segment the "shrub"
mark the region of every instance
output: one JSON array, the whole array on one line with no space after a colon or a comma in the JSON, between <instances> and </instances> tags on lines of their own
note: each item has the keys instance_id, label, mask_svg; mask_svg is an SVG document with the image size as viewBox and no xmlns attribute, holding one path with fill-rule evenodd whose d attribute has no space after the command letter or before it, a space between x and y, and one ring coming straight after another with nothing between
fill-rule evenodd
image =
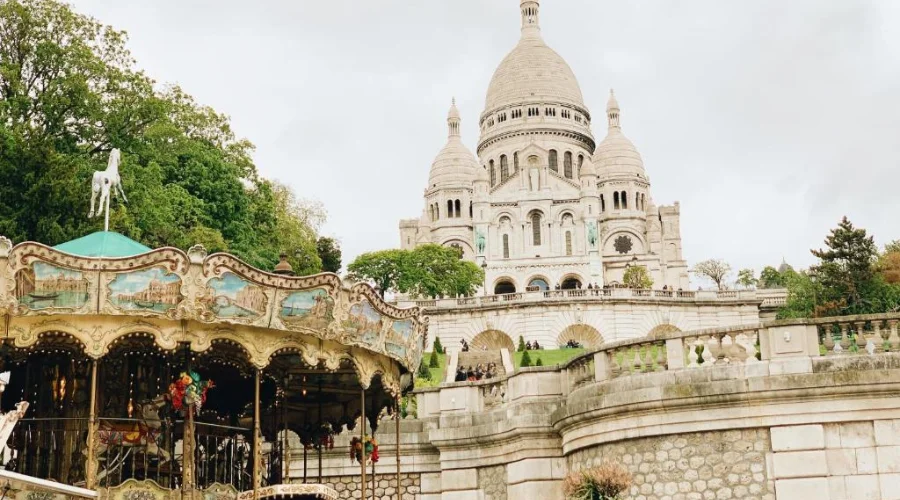
<instances>
[{"instance_id":1,"label":"shrub","mask_svg":"<svg viewBox=\"0 0 900 500\"><path fill-rule=\"evenodd\" d=\"M440 364L438 356L438 352L436 350L431 353L429 360L429 367L432 368L439 368Z\"/></svg>"},{"instance_id":2,"label":"shrub","mask_svg":"<svg viewBox=\"0 0 900 500\"><path fill-rule=\"evenodd\" d=\"M539 357L538 357L535 362L534 366L543 366L543 362L541 358Z\"/></svg>"},{"instance_id":3,"label":"shrub","mask_svg":"<svg viewBox=\"0 0 900 500\"><path fill-rule=\"evenodd\" d=\"M518 347L518 351L522 352L527 350L526 349L526 344L523 335L519 337Z\"/></svg>"},{"instance_id":4,"label":"shrub","mask_svg":"<svg viewBox=\"0 0 900 500\"><path fill-rule=\"evenodd\" d=\"M435 337L435 339L433 345L433 351L438 353L439 354L443 354L445 353L439 337Z\"/></svg>"},{"instance_id":5,"label":"shrub","mask_svg":"<svg viewBox=\"0 0 900 500\"><path fill-rule=\"evenodd\" d=\"M618 500L623 493L630 488L632 481L631 475L625 467L616 463L605 462L601 465L568 474L564 482L564 492L568 499L573 500Z\"/></svg>"},{"instance_id":6,"label":"shrub","mask_svg":"<svg viewBox=\"0 0 900 500\"><path fill-rule=\"evenodd\" d=\"M532 361L530 355L528 350L524 351L522 356L520 366L523 367L528 367L532 366Z\"/></svg>"},{"instance_id":7,"label":"shrub","mask_svg":"<svg viewBox=\"0 0 900 500\"><path fill-rule=\"evenodd\" d=\"M424 362L420 364L417 373L417 377L424 380L430 381L432 377L431 372L428 366Z\"/></svg>"}]
</instances>

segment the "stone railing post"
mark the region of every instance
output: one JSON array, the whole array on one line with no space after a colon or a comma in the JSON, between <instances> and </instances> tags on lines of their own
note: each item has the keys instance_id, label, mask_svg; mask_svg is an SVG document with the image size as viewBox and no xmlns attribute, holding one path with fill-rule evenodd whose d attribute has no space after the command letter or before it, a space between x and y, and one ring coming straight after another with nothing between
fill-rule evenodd
<instances>
[{"instance_id":1,"label":"stone railing post","mask_svg":"<svg viewBox=\"0 0 900 500\"><path fill-rule=\"evenodd\" d=\"M890 342L891 350L894 351L898 350L900 347L900 336L898 336L898 320L888 320L888 326L890 331L888 341Z\"/></svg>"},{"instance_id":2,"label":"stone railing post","mask_svg":"<svg viewBox=\"0 0 900 500\"><path fill-rule=\"evenodd\" d=\"M675 339L670 339L666 340L666 358L668 370L677 370L685 368L685 362L684 341L681 337Z\"/></svg>"},{"instance_id":3,"label":"stone railing post","mask_svg":"<svg viewBox=\"0 0 900 500\"><path fill-rule=\"evenodd\" d=\"M600 351L594 354L595 381L604 381L612 378L612 368L610 358L610 353L606 351Z\"/></svg>"}]
</instances>

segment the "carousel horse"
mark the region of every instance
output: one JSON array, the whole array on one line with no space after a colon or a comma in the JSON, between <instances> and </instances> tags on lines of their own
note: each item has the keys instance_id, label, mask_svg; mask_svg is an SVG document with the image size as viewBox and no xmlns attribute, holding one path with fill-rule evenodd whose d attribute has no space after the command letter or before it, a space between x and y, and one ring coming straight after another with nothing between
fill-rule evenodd
<instances>
[{"instance_id":1,"label":"carousel horse","mask_svg":"<svg viewBox=\"0 0 900 500\"><path fill-rule=\"evenodd\" d=\"M127 198L122 188L122 184L118 169L120 158L120 153L119 149L113 149L110 154L106 170L102 171L95 171L92 178L92 192L89 218L103 214L110 194L121 196L122 200L127 203ZM99 193L100 195L99 206L95 212L95 201Z\"/></svg>"},{"instance_id":2,"label":"carousel horse","mask_svg":"<svg viewBox=\"0 0 900 500\"><path fill-rule=\"evenodd\" d=\"M117 422L101 421L99 429L99 437L96 450L96 456L102 455L112 446L121 446L130 449L136 447L144 447L146 455L159 457L160 463L168 462L171 458L169 452L158 445L161 432L162 421L159 417L159 410L166 405L165 394L150 401L137 404L138 422ZM86 448L83 453L87 454Z\"/></svg>"}]
</instances>

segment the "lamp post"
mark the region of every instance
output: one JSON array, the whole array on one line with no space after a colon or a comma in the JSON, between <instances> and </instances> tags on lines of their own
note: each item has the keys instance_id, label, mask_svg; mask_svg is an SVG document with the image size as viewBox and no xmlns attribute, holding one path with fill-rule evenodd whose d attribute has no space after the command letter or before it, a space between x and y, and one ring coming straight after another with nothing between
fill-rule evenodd
<instances>
[{"instance_id":1,"label":"lamp post","mask_svg":"<svg viewBox=\"0 0 900 500\"><path fill-rule=\"evenodd\" d=\"M481 267L483 271L483 296L487 296L486 278L486 274L487 264L486 260L483 260L481 266Z\"/></svg>"}]
</instances>

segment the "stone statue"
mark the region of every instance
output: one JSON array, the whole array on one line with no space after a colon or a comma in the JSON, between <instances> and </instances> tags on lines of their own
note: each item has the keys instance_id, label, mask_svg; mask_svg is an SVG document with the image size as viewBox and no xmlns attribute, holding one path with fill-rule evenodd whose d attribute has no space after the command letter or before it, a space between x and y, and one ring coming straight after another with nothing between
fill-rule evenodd
<instances>
[{"instance_id":1,"label":"stone statue","mask_svg":"<svg viewBox=\"0 0 900 500\"><path fill-rule=\"evenodd\" d=\"M483 254L485 249L486 239L483 232L479 230L476 230L476 249L478 254Z\"/></svg>"},{"instance_id":2,"label":"stone statue","mask_svg":"<svg viewBox=\"0 0 900 500\"><path fill-rule=\"evenodd\" d=\"M127 203L127 199L121 185L121 179L118 170L120 158L120 149L114 148L110 153L107 167L105 171L98 171L94 172L92 180L92 187L91 206L89 214L90 218L103 214L105 209L108 217L109 196L111 192L117 196L121 196L122 200ZM99 206L95 213L95 201L98 193L100 193Z\"/></svg>"},{"instance_id":3,"label":"stone statue","mask_svg":"<svg viewBox=\"0 0 900 500\"><path fill-rule=\"evenodd\" d=\"M598 237L597 232L597 227L595 222L588 222L588 241L591 247L596 247Z\"/></svg>"}]
</instances>

